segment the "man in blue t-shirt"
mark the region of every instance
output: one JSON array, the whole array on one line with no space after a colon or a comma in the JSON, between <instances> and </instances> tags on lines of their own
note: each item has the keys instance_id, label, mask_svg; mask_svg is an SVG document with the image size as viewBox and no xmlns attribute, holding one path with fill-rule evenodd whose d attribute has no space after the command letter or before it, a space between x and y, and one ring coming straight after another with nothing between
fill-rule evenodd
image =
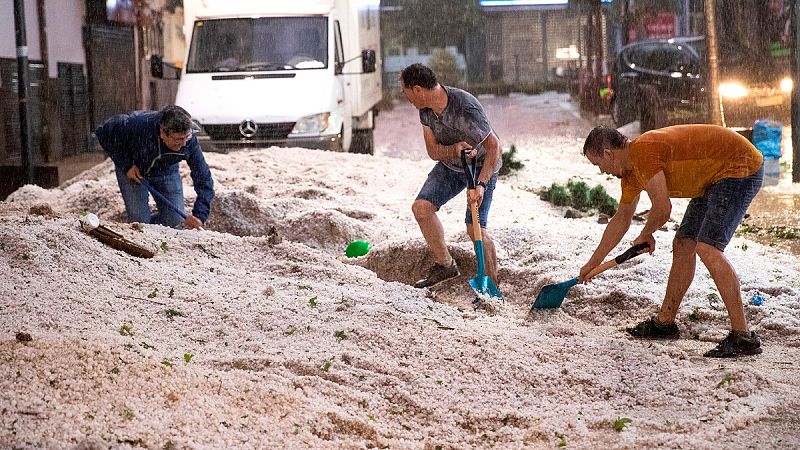
<instances>
[{"instance_id":1,"label":"man in blue t-shirt","mask_svg":"<svg viewBox=\"0 0 800 450\"><path fill-rule=\"evenodd\" d=\"M434 256L434 263L426 276L414 285L419 288L428 287L459 275L459 270L445 243L443 227L436 213L442 206L461 192L468 186L460 155L464 150L468 158L477 158L477 188L469 193L469 202L476 202L479 207L479 218L485 254L486 273L497 284L497 263L495 247L492 238L486 230L488 215L501 161L501 147L481 105L475 97L465 91L439 84L433 71L423 64L413 64L404 69L400 75L401 87L406 98L419 112L427 153L437 163L431 171L412 206L412 210L426 241ZM468 235L474 241L471 212L468 205L465 222Z\"/></svg>"},{"instance_id":2,"label":"man in blue t-shirt","mask_svg":"<svg viewBox=\"0 0 800 450\"><path fill-rule=\"evenodd\" d=\"M209 216L211 202L214 196L213 180L197 140L192 131L191 117L182 107L172 105L158 111L135 111L110 117L95 131L99 144L114 162L117 181L123 198L129 222L155 223L171 227L201 228ZM179 171L179 163L183 160L187 161L197 197L191 213L184 218L174 211L159 198L154 198L159 213L152 215L149 206L149 191L140 183L145 180L179 210L184 211L183 185Z\"/></svg>"}]
</instances>

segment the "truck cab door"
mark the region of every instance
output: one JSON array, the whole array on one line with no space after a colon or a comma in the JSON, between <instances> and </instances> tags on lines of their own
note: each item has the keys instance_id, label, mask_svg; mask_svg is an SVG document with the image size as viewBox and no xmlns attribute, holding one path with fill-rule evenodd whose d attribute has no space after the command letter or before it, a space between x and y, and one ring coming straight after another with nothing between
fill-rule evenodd
<instances>
[{"instance_id":1,"label":"truck cab door","mask_svg":"<svg viewBox=\"0 0 800 450\"><path fill-rule=\"evenodd\" d=\"M334 23L334 53L335 75L342 75L345 62L344 55L342 37L340 23L337 19Z\"/></svg>"},{"instance_id":2,"label":"truck cab door","mask_svg":"<svg viewBox=\"0 0 800 450\"><path fill-rule=\"evenodd\" d=\"M342 137L342 145L344 151L348 151L352 140L352 117L349 98L352 94L350 86L350 82L344 75L345 58L342 34L340 20L333 21L334 71L335 77L343 95L343 106L344 111Z\"/></svg>"}]
</instances>

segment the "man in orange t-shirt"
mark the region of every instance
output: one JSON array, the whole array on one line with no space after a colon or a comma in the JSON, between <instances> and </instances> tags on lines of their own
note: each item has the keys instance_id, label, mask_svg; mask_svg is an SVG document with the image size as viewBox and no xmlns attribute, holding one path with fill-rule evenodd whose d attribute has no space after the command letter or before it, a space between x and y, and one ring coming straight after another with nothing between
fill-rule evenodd
<instances>
[{"instance_id":1,"label":"man in orange t-shirt","mask_svg":"<svg viewBox=\"0 0 800 450\"><path fill-rule=\"evenodd\" d=\"M748 140L732 130L712 125L680 125L650 131L631 141L613 128L597 127L591 131L585 142L583 154L603 172L621 178L622 194L618 210L609 222L598 246L589 260L582 268L580 280L586 283L589 272L598 265L621 240L630 226L641 192L646 191L652 203L645 225L633 244L649 243L651 255L655 248L653 233L669 220L672 206L669 198L692 198L673 241L673 259L664 299L657 315L625 330L631 335L638 338L661 339L678 338L680 334L675 321L680 304L693 279L697 255L711 274L730 317L732 331L716 348L705 353L706 357L732 357L762 353L760 341L754 332L749 331L744 312L738 276L723 252L741 221L750 203L760 189L763 179L763 156Z\"/></svg>"}]
</instances>

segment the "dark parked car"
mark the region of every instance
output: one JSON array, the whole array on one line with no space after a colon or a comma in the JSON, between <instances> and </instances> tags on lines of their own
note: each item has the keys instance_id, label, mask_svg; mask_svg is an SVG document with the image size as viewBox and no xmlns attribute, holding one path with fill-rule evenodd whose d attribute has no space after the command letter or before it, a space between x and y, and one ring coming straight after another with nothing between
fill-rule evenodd
<instances>
[{"instance_id":1,"label":"dark parked car","mask_svg":"<svg viewBox=\"0 0 800 450\"><path fill-rule=\"evenodd\" d=\"M709 121L707 98L708 89L704 38L700 36L665 40L642 41L623 47L615 60L612 75L613 96L611 102L612 119L620 125L639 119L642 131L679 123L705 123ZM746 54L739 52L733 43L721 40L719 51L720 85L720 107L724 126L750 128L757 119L776 118L785 122L789 119L792 83L788 70L788 59L780 54Z\"/></svg>"},{"instance_id":2,"label":"dark parked car","mask_svg":"<svg viewBox=\"0 0 800 450\"><path fill-rule=\"evenodd\" d=\"M621 48L613 66L612 77L612 87L613 93L611 104L612 118L616 124L622 125L638 119L641 123L642 132L677 122L703 122L706 115L706 89L702 68L704 64L699 54L689 43L672 40L639 41Z\"/></svg>"}]
</instances>

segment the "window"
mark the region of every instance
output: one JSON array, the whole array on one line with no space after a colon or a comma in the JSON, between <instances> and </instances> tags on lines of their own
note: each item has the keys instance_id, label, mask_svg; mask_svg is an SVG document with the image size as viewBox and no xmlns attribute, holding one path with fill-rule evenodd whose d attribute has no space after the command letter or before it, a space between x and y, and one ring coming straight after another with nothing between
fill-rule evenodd
<instances>
[{"instance_id":1,"label":"window","mask_svg":"<svg viewBox=\"0 0 800 450\"><path fill-rule=\"evenodd\" d=\"M326 68L328 64L327 42L328 40L327 17L266 17L262 18L220 19L195 22L187 67L189 73L204 72L247 71L318 69Z\"/></svg>"}]
</instances>

